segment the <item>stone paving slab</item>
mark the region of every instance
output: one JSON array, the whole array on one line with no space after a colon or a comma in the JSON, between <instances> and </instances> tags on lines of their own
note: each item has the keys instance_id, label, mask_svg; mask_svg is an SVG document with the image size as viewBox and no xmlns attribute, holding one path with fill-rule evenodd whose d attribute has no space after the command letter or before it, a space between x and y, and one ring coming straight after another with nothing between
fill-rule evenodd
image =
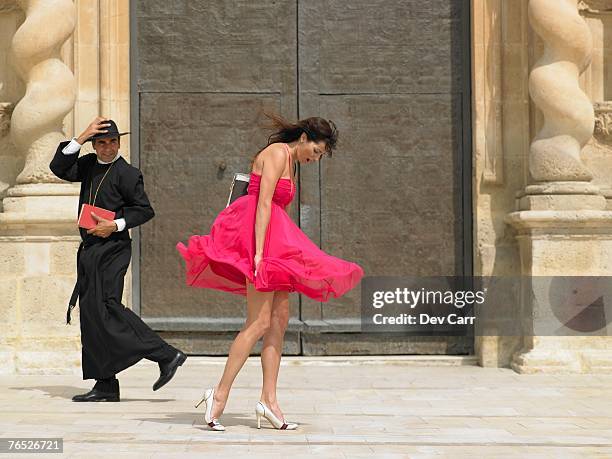
<instances>
[{"instance_id":1,"label":"stone paving slab","mask_svg":"<svg viewBox=\"0 0 612 459\"><path fill-rule=\"evenodd\" d=\"M203 408L193 408L205 388L215 383L222 371L225 358L191 356L169 385L155 393L150 388L158 374L157 365L144 361L120 374L122 403L71 403L72 395L88 390L92 385L77 375L0 375L0 437L63 437L64 454L5 454L0 457L69 457L76 458L117 457L136 458L215 457L296 458L318 456L328 458L466 458L475 456L489 458L612 458L612 375L519 375L509 369L483 368L473 365L473 359L452 357L435 359L403 358L284 358L279 379L279 400L287 419L301 424L297 431L277 431L265 422L257 430L254 409L260 393L261 371L258 358L250 358L237 378L221 422L228 428L225 432L210 432L204 427Z\"/></svg>"}]
</instances>

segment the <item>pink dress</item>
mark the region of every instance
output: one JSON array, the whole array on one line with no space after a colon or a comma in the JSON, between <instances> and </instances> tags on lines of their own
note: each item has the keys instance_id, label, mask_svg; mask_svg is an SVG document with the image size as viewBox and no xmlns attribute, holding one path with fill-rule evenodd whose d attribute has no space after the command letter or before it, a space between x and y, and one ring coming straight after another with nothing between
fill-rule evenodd
<instances>
[{"instance_id":1,"label":"pink dress","mask_svg":"<svg viewBox=\"0 0 612 459\"><path fill-rule=\"evenodd\" d=\"M261 175L251 172L247 195L238 198L216 217L208 235L194 235L189 238L187 246L179 242L177 248L186 263L186 283L190 286L215 289L246 296L246 278L260 291L279 291L298 292L319 301L326 302L331 297L340 297L358 284L365 273L359 265L327 254L311 241L293 221L285 210L296 194L292 179L282 178L278 181L272 198L271 213L264 244L262 258L257 267L257 276L254 275L255 233L255 222ZM288 145L284 144L289 157L289 170L292 171Z\"/></svg>"}]
</instances>

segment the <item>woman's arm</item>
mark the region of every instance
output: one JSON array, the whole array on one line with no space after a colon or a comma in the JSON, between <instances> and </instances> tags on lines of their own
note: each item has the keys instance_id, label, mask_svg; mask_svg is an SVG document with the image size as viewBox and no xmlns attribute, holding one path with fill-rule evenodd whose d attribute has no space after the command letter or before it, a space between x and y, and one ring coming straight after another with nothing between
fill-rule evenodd
<instances>
[{"instance_id":1,"label":"woman's arm","mask_svg":"<svg viewBox=\"0 0 612 459\"><path fill-rule=\"evenodd\" d=\"M266 233L271 214L272 198L278 181L282 175L286 161L286 153L284 149L281 145L273 145L265 157L262 169L259 195L256 213L255 228L255 264L262 257Z\"/></svg>"}]
</instances>

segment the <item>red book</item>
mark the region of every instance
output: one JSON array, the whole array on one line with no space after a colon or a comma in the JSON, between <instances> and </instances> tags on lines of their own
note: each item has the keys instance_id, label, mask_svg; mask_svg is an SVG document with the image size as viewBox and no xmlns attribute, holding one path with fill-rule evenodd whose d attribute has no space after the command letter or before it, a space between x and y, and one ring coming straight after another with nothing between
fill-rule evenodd
<instances>
[{"instance_id":1,"label":"red book","mask_svg":"<svg viewBox=\"0 0 612 459\"><path fill-rule=\"evenodd\" d=\"M93 212L98 216L107 220L114 220L115 216L115 212L99 207L94 206L87 204L83 204L79 215L78 222L78 226L86 229L90 229L95 227L97 223L91 214Z\"/></svg>"}]
</instances>

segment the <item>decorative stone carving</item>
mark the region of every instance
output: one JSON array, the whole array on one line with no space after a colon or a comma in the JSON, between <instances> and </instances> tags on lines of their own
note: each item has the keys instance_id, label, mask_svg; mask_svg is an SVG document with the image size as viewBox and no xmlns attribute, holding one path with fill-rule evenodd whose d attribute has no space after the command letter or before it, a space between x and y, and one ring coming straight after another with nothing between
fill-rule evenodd
<instances>
[{"instance_id":1,"label":"decorative stone carving","mask_svg":"<svg viewBox=\"0 0 612 459\"><path fill-rule=\"evenodd\" d=\"M17 183L23 184L60 181L49 170L49 163L58 143L65 138L62 129L63 119L72 110L75 99L75 84L72 72L62 61L60 55L60 48L72 34L75 27L75 8L72 0L19 0L18 3L25 12L26 19L14 35L12 46L17 69L26 84L26 93L14 109L11 124L11 138L16 147L26 153L25 166L17 178Z\"/></svg>"},{"instance_id":2,"label":"decorative stone carving","mask_svg":"<svg viewBox=\"0 0 612 459\"><path fill-rule=\"evenodd\" d=\"M15 1L10 0L6 0L2 3L0 3L0 14L5 13L7 13L18 9L18 7L15 2Z\"/></svg>"},{"instance_id":3,"label":"decorative stone carving","mask_svg":"<svg viewBox=\"0 0 612 459\"><path fill-rule=\"evenodd\" d=\"M10 118L15 104L8 102L0 102L0 155L3 155L6 150L12 146L7 136L9 135L10 127ZM6 171L0 169L0 198L3 198L10 185L8 182ZM0 211L2 211L2 206L0 202ZM2 85L0 82L0 90L2 89ZM1 162L0 166L2 166Z\"/></svg>"},{"instance_id":4,"label":"decorative stone carving","mask_svg":"<svg viewBox=\"0 0 612 459\"><path fill-rule=\"evenodd\" d=\"M6 102L0 102L0 138L4 137L9 134L10 126L10 119L14 106L12 103Z\"/></svg>"},{"instance_id":5,"label":"decorative stone carving","mask_svg":"<svg viewBox=\"0 0 612 459\"><path fill-rule=\"evenodd\" d=\"M595 112L595 126L594 135L599 142L608 144L608 145L612 144L612 102L601 102L594 104Z\"/></svg>"},{"instance_id":6,"label":"decorative stone carving","mask_svg":"<svg viewBox=\"0 0 612 459\"><path fill-rule=\"evenodd\" d=\"M612 3L608 0L579 0L578 8L581 13L600 14L612 14Z\"/></svg>"},{"instance_id":7,"label":"decorative stone carving","mask_svg":"<svg viewBox=\"0 0 612 459\"><path fill-rule=\"evenodd\" d=\"M585 93L580 89L578 77L590 63L593 46L591 33L586 22L577 11L577 0L530 0L528 12L531 25L544 42L544 53L536 63L530 75L529 82L530 94L535 104L543 113L544 123L531 145L529 160L529 168L533 179L539 182L562 181L590 181L593 175L584 165L579 156L581 150L593 135L594 121L593 105Z\"/></svg>"}]
</instances>

